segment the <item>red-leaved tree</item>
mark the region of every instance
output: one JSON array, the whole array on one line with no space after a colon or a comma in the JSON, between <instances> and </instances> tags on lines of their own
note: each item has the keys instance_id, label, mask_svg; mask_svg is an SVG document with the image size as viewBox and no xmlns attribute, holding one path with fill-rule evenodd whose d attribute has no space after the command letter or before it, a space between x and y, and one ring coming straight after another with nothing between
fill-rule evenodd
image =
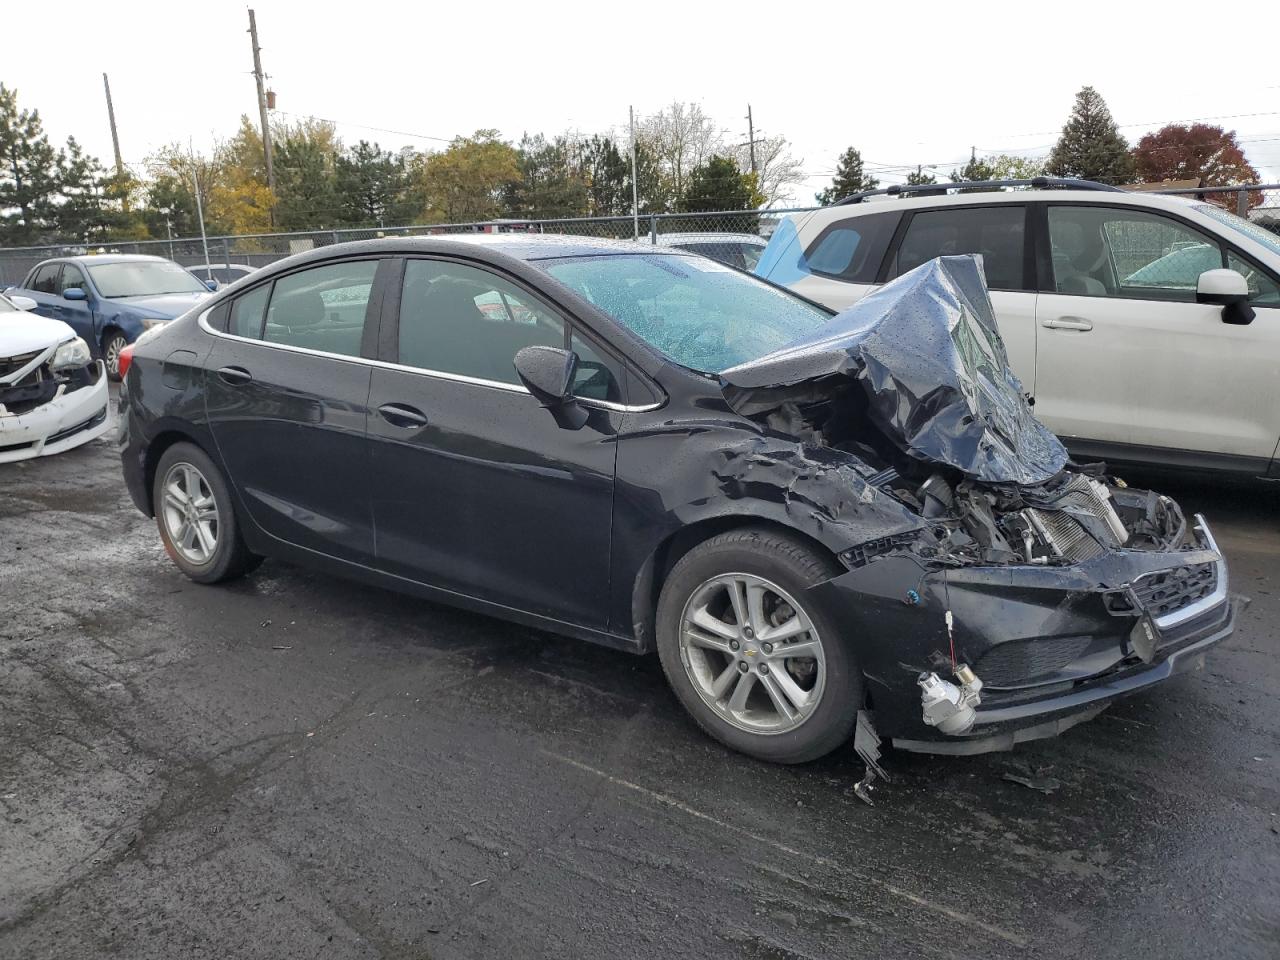
<instances>
[{"instance_id":1,"label":"red-leaved tree","mask_svg":"<svg viewBox=\"0 0 1280 960\"><path fill-rule=\"evenodd\" d=\"M1189 126L1170 124L1141 138L1132 151L1139 179L1146 182L1157 182L1167 180L1196 180L1200 186L1222 186L1258 183L1259 173L1246 159L1234 132L1215 125L1196 123ZM1236 205L1236 193L1204 194L1205 199L1234 210ZM1262 202L1261 194L1255 192L1249 195L1250 207Z\"/></svg>"}]
</instances>

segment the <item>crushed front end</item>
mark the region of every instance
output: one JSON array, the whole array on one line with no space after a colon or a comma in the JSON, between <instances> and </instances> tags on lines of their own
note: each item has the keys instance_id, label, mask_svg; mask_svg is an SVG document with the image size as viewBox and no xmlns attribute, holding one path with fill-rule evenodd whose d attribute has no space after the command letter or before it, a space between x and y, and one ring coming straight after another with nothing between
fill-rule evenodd
<instances>
[{"instance_id":1,"label":"crushed front end","mask_svg":"<svg viewBox=\"0 0 1280 960\"><path fill-rule=\"evenodd\" d=\"M955 257L931 261L870 295L811 337L721 375L725 396L733 408L775 434L795 438L815 458L843 454L861 482L919 519L919 527L886 535L873 524L839 556L847 571L811 588L816 600L839 614L865 674L877 729L901 748L930 752L977 753L1053 735L1100 712L1110 702L1198 662L1203 651L1231 633L1235 617L1226 564L1203 517L1186 518L1173 499L1130 488L1099 465L1073 464L1059 441L1033 416L1030 402L1010 370L977 258Z\"/></svg>"},{"instance_id":2,"label":"crushed front end","mask_svg":"<svg viewBox=\"0 0 1280 960\"><path fill-rule=\"evenodd\" d=\"M0 464L60 453L90 441L108 430L108 386L102 362L91 360L83 341L75 340L22 351L0 357Z\"/></svg>"}]
</instances>

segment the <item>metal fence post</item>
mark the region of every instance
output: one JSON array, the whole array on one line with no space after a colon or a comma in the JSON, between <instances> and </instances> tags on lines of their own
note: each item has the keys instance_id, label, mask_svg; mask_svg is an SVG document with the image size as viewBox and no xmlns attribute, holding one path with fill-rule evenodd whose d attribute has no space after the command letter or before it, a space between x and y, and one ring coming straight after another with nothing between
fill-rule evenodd
<instances>
[{"instance_id":1,"label":"metal fence post","mask_svg":"<svg viewBox=\"0 0 1280 960\"><path fill-rule=\"evenodd\" d=\"M225 236L222 240L222 244L224 256L224 260L229 270L230 266L230 248L229 241Z\"/></svg>"},{"instance_id":2,"label":"metal fence post","mask_svg":"<svg viewBox=\"0 0 1280 960\"><path fill-rule=\"evenodd\" d=\"M657 219L656 215L651 215L649 219L650 221L650 228L649 232L652 246L657 244Z\"/></svg>"},{"instance_id":3,"label":"metal fence post","mask_svg":"<svg viewBox=\"0 0 1280 960\"><path fill-rule=\"evenodd\" d=\"M1242 218L1247 218L1249 205L1249 193L1244 188L1237 191L1236 213Z\"/></svg>"}]
</instances>

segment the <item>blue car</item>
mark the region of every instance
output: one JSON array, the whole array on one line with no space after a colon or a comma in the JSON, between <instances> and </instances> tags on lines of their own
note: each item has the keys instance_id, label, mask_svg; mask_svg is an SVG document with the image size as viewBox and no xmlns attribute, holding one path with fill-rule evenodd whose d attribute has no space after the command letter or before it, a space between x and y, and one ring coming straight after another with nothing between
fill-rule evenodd
<instances>
[{"instance_id":1,"label":"blue car","mask_svg":"<svg viewBox=\"0 0 1280 960\"><path fill-rule=\"evenodd\" d=\"M10 288L9 293L30 298L36 303L34 313L68 323L104 363L110 379L120 380L119 352L148 329L180 316L210 295L210 287L175 262L158 257L141 255L88 255L45 260L30 271L20 287Z\"/></svg>"}]
</instances>

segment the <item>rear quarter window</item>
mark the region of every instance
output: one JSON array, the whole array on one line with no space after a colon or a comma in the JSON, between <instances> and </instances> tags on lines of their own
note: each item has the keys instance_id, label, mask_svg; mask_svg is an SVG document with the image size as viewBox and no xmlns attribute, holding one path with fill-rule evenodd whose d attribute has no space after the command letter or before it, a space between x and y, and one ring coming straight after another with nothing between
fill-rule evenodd
<instances>
[{"instance_id":1,"label":"rear quarter window","mask_svg":"<svg viewBox=\"0 0 1280 960\"><path fill-rule=\"evenodd\" d=\"M806 250L805 255L808 269L813 273L855 283L874 283L883 259L902 215L896 211L857 216L838 221L826 227Z\"/></svg>"}]
</instances>

